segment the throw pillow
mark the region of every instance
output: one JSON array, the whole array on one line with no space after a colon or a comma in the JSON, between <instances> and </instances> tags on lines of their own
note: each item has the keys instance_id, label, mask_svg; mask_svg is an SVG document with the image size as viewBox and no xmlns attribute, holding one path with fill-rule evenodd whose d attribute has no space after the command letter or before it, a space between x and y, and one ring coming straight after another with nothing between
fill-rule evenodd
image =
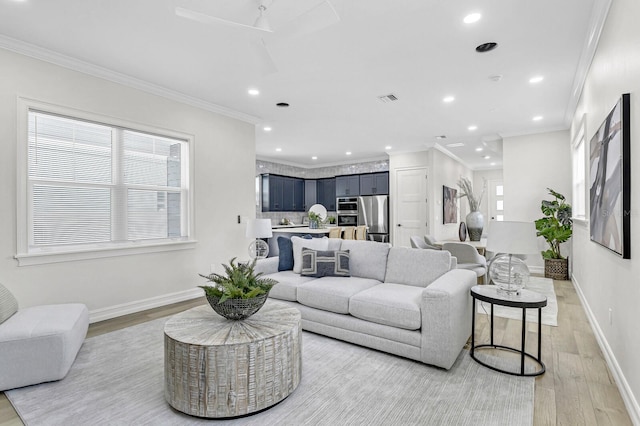
<instances>
[{"instance_id":1,"label":"throw pillow","mask_svg":"<svg viewBox=\"0 0 640 426\"><path fill-rule=\"evenodd\" d=\"M292 270L294 265L293 250L293 245L291 239L280 235L277 239L277 242L279 250L279 258L278 271Z\"/></svg>"},{"instance_id":2,"label":"throw pillow","mask_svg":"<svg viewBox=\"0 0 640 426\"><path fill-rule=\"evenodd\" d=\"M293 249L294 263L293 272L300 274L302 267L302 251L303 247L309 248L317 250L328 250L328 238L320 238L304 239L296 236L292 236L291 239L293 245Z\"/></svg>"},{"instance_id":3,"label":"throw pillow","mask_svg":"<svg viewBox=\"0 0 640 426\"><path fill-rule=\"evenodd\" d=\"M18 309L18 305L17 301L10 291L1 284L0 283L0 324L16 313Z\"/></svg>"},{"instance_id":4,"label":"throw pillow","mask_svg":"<svg viewBox=\"0 0 640 426\"><path fill-rule=\"evenodd\" d=\"M349 251L320 251L304 248L302 251L302 266L301 275L318 278L327 276L350 277L349 266Z\"/></svg>"}]
</instances>

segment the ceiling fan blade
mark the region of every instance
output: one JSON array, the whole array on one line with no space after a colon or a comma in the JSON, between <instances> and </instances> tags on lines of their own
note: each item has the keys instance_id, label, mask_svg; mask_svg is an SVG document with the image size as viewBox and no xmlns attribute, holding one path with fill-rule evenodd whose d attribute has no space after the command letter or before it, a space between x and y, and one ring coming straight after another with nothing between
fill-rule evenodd
<instances>
[{"instance_id":1,"label":"ceiling fan blade","mask_svg":"<svg viewBox=\"0 0 640 426\"><path fill-rule=\"evenodd\" d=\"M339 22L340 18L332 4L327 0L325 0L292 20L283 24L277 30L278 36L289 37L296 37L315 32L333 25Z\"/></svg>"},{"instance_id":2,"label":"ceiling fan blade","mask_svg":"<svg viewBox=\"0 0 640 426\"><path fill-rule=\"evenodd\" d=\"M211 24L215 25L220 24L238 28L249 29L253 30L268 33L273 32L269 29L257 27L250 25L243 24L232 21L227 20L180 7L175 7L175 14L180 17L193 20L199 22L206 24Z\"/></svg>"}]
</instances>

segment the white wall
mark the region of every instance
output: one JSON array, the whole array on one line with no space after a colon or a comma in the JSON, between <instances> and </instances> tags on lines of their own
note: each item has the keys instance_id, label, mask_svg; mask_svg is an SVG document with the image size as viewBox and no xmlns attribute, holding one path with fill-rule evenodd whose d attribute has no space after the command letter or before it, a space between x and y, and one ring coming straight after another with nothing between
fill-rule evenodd
<instances>
[{"instance_id":1,"label":"white wall","mask_svg":"<svg viewBox=\"0 0 640 426\"><path fill-rule=\"evenodd\" d=\"M485 222L487 225L491 219L489 215L488 203L490 196L489 192L490 190L489 182L493 180L503 180L503 169L498 169L494 170L484 170L474 171L473 176L473 185L474 191L480 194L486 181L487 188L480 204L480 210L485 217Z\"/></svg>"},{"instance_id":2,"label":"white wall","mask_svg":"<svg viewBox=\"0 0 640 426\"><path fill-rule=\"evenodd\" d=\"M237 224L236 216L255 217L254 196L255 143L253 125L48 63L0 49L1 76L0 81L0 142L3 154L0 158L0 253L0 281L15 294L22 307L48 303L81 302L87 304L95 319L97 312L127 311L127 306L147 300L149 306L173 298L196 294L195 286L204 282L196 273L208 273L212 263L226 262L233 256L245 257L248 243L244 236L244 225ZM17 100L19 96L166 129L194 135L195 166L195 237L198 241L195 249L162 253L19 267L13 257L16 253L16 182Z\"/></svg>"},{"instance_id":3,"label":"white wall","mask_svg":"<svg viewBox=\"0 0 640 426\"><path fill-rule=\"evenodd\" d=\"M637 359L640 352L640 329L638 325L638 307L640 303L640 240L640 176L640 153L638 149L640 137L640 51L638 44L640 29L636 19L640 14L640 3L636 0L614 0L596 51L572 125L572 134L576 133L581 119L586 113L586 137L588 142L623 93L631 93L631 260L624 260L608 250L590 241L588 223L574 225L573 250L574 267L572 277L586 306L587 312L609 360L630 413L635 424L640 424L640 409L637 402L640 392L640 364ZM608 318L611 309L611 322Z\"/></svg>"},{"instance_id":4,"label":"white wall","mask_svg":"<svg viewBox=\"0 0 640 426\"><path fill-rule=\"evenodd\" d=\"M505 138L503 144L503 171L505 214L505 221L533 221L543 216L540 209L541 200L545 199L550 200L554 199L548 194L547 187L563 194L571 203L572 195L572 168L569 131L557 131L547 133ZM539 272L544 264L541 256L528 255L526 261L533 271ZM542 251L548 247L540 236L539 245ZM563 256L569 255L569 246L561 248Z\"/></svg>"}]
</instances>

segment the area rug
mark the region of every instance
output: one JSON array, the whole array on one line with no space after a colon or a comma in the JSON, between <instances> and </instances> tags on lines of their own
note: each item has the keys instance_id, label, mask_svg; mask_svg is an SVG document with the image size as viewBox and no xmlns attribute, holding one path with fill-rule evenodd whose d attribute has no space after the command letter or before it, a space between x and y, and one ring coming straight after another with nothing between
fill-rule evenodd
<instances>
[{"instance_id":1,"label":"area rug","mask_svg":"<svg viewBox=\"0 0 640 426\"><path fill-rule=\"evenodd\" d=\"M220 425L497 425L532 425L533 416L534 380L497 373L473 361L466 350L462 352L451 370L447 371L395 356L307 332L303 332L303 377L297 389L287 399L267 410L250 416L231 420L207 420L188 416L171 409L163 397L164 377L163 328L166 317L86 340L68 376L61 381L32 386L7 392L7 396L27 426L55 425L197 425L206 423Z\"/></svg>"},{"instance_id":2,"label":"area rug","mask_svg":"<svg viewBox=\"0 0 640 426\"><path fill-rule=\"evenodd\" d=\"M530 277L530 281L526 288L527 289L547 296L547 306L542 309L542 324L553 326L557 326L557 318L558 306L556 296L552 279L537 277ZM512 319L522 320L522 309L502 306L494 305L494 316ZM490 313L490 304L486 302L476 302L476 312L489 315ZM538 309L528 309L526 316L527 322L538 322Z\"/></svg>"}]
</instances>

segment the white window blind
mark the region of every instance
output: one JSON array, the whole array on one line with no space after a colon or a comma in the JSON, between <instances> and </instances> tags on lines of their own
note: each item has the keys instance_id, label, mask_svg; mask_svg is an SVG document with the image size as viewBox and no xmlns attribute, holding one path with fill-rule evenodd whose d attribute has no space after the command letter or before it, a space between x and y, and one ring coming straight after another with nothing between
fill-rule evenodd
<instances>
[{"instance_id":1,"label":"white window blind","mask_svg":"<svg viewBox=\"0 0 640 426\"><path fill-rule=\"evenodd\" d=\"M33 110L28 111L27 183L28 223L28 253L46 250L90 250L97 245L117 246L143 241L160 242L188 237L188 175L185 171L188 159L188 145L186 141L114 126L86 121Z\"/></svg>"}]
</instances>

